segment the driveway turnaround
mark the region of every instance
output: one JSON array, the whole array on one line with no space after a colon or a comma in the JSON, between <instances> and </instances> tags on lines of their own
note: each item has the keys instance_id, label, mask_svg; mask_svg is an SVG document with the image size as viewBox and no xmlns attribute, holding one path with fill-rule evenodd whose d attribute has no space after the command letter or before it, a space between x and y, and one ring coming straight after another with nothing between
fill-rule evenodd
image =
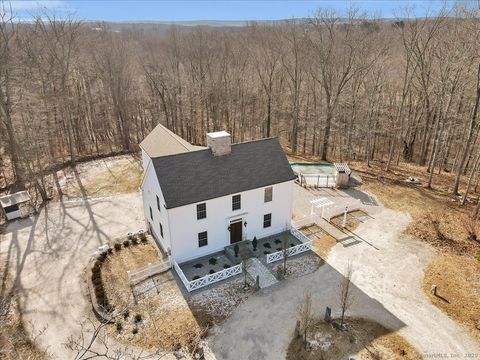
<instances>
[{"instance_id":1,"label":"driveway turnaround","mask_svg":"<svg viewBox=\"0 0 480 360\"><path fill-rule=\"evenodd\" d=\"M0 255L6 258L13 274L20 298L20 304L24 319L31 326L34 335L45 328L45 332L38 339L39 345L50 353L54 359L73 359L72 353L67 350L64 345L70 335L77 336L81 333L80 325L86 314L91 313L91 306L84 291L83 270L96 249L109 240L144 228L140 193L133 193L90 200L81 199L70 201L48 203L35 218L17 221L8 225L4 241L0 242Z\"/></svg>"},{"instance_id":2,"label":"driveway turnaround","mask_svg":"<svg viewBox=\"0 0 480 360\"><path fill-rule=\"evenodd\" d=\"M464 329L431 303L422 290L423 270L435 252L431 246L401 233L411 220L408 215L383 208L373 196L356 190L348 191L317 190L310 192L296 185L295 190L294 212L299 218L308 215L311 207L309 201L315 197L329 197L338 203L347 203L353 197L361 200L371 217L357 228L352 236L358 241L344 243L340 242L332 249L326 262L314 273L295 279L280 282L255 294L237 308L233 314L220 328L211 341L213 350L218 359L283 359L295 328L296 310L305 290L310 290L318 314L323 314L327 305L333 308L332 315L339 316L338 295L339 287L346 264L350 261L354 269L353 282L355 286L354 303L348 315L368 318L403 336L427 358L440 354L461 358L469 354L480 354L480 346Z\"/></svg>"}]
</instances>

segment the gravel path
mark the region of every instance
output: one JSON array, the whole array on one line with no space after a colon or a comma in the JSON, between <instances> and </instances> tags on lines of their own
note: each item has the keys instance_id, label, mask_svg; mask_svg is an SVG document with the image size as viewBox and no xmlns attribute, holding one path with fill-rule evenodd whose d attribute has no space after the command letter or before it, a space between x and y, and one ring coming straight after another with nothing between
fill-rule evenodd
<instances>
[{"instance_id":1,"label":"gravel path","mask_svg":"<svg viewBox=\"0 0 480 360\"><path fill-rule=\"evenodd\" d=\"M278 282L274 275L271 272L258 258L253 257L247 260L247 270L254 280L259 275L259 284L260 288L265 288L270 286Z\"/></svg>"}]
</instances>

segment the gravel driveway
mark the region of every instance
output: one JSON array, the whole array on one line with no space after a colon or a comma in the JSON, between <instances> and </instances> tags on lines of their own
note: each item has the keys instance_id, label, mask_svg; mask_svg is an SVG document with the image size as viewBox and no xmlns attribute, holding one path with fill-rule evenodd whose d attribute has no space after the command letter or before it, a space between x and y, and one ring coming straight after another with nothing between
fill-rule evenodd
<instances>
[{"instance_id":1,"label":"gravel driveway","mask_svg":"<svg viewBox=\"0 0 480 360\"><path fill-rule=\"evenodd\" d=\"M331 250L327 262L314 273L300 278L282 282L261 291L244 302L221 327L212 341L213 349L218 359L285 359L286 349L293 333L296 319L296 309L305 290L310 290L319 313L323 313L326 305L337 307L338 286L342 278L341 273L350 259L354 267L355 302L349 314L369 318L400 334L426 356L437 354L454 354L463 359L468 353L480 354L480 345L471 338L468 333L440 310L431 304L421 288L424 268L434 253L433 247L401 234L411 219L408 215L383 208L372 196L356 191L320 191L314 194L295 185L294 213L299 217L310 212L309 200L317 196L330 196L338 203L346 202L352 196L363 201L372 217L354 231L359 242L354 242L352 246L338 244Z\"/></svg>"},{"instance_id":2,"label":"gravel driveway","mask_svg":"<svg viewBox=\"0 0 480 360\"><path fill-rule=\"evenodd\" d=\"M133 193L86 201L82 200L49 203L36 217L11 223L6 230L5 240L0 243L0 254L8 259L11 268L15 275L15 280L20 297L20 304L25 321L32 324L34 334L45 328L45 333L38 338L40 346L47 349L54 359L70 359L73 355L63 346L69 335L78 335L80 331L80 323L86 314L91 313L82 282L83 269L98 246L113 238L144 227L140 193Z\"/></svg>"}]
</instances>

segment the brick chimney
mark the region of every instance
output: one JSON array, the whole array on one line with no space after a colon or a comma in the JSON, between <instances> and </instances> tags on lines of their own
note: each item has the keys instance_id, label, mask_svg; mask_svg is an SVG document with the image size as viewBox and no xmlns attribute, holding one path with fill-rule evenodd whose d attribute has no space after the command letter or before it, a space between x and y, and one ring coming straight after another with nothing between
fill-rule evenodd
<instances>
[{"instance_id":1,"label":"brick chimney","mask_svg":"<svg viewBox=\"0 0 480 360\"><path fill-rule=\"evenodd\" d=\"M228 132L224 131L215 132L207 133L207 146L211 149L213 156L220 156L227 155L231 153L231 136Z\"/></svg>"}]
</instances>

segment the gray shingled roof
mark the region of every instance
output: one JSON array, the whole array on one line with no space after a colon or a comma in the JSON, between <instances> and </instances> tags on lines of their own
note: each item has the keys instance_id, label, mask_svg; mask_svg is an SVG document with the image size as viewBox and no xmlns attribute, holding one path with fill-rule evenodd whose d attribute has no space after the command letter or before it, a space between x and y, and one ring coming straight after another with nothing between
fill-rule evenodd
<instances>
[{"instance_id":1,"label":"gray shingled roof","mask_svg":"<svg viewBox=\"0 0 480 360\"><path fill-rule=\"evenodd\" d=\"M295 176L283 151L276 137L256 141L246 142L232 145L231 154L223 156L214 157L209 149L160 157L152 159L153 163L164 197L167 208L173 208L244 191L279 183L294 180Z\"/></svg>"}]
</instances>

